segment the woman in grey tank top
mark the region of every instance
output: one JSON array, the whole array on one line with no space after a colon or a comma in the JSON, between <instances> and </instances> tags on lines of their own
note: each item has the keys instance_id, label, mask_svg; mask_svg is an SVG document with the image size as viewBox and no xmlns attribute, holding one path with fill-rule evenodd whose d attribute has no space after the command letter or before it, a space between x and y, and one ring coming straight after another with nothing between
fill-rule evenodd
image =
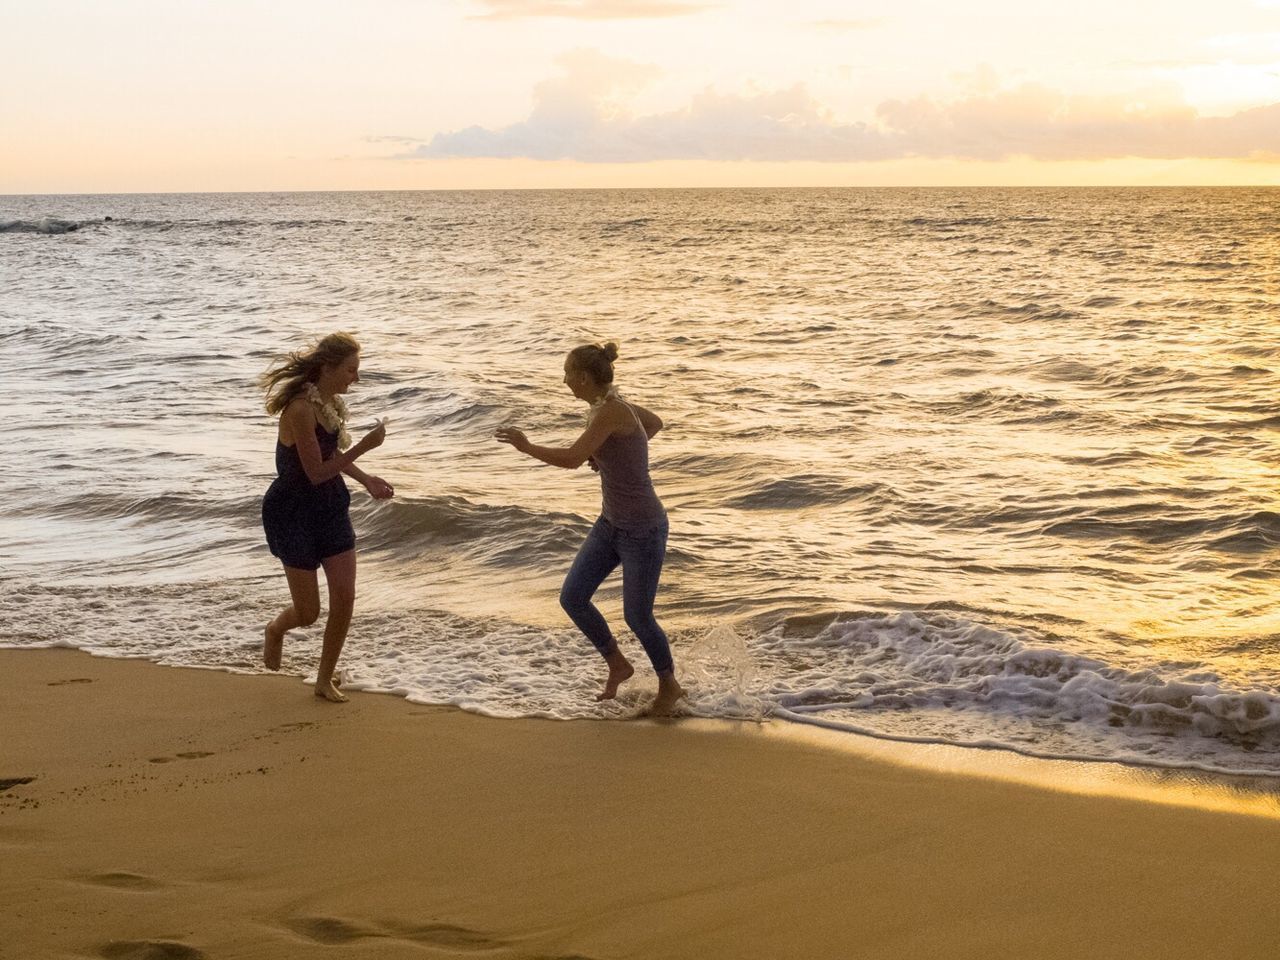
<instances>
[{"instance_id":1,"label":"woman in grey tank top","mask_svg":"<svg viewBox=\"0 0 1280 960\"><path fill-rule=\"evenodd\" d=\"M560 597L561 606L607 661L608 675L598 700L613 699L620 685L634 674L634 669L618 647L606 621L591 599L601 582L621 564L623 571L624 618L643 646L658 677L659 690L650 712L667 715L684 693L677 680L667 637L652 613L666 548L668 525L666 512L655 492L649 475L648 442L663 426L660 417L621 398L613 386L613 362L618 354L616 344L578 346L566 357L564 381L575 397L592 405L588 426L570 448L536 446L516 427L500 427L495 437L528 455L553 466L576 469L588 461L601 475L603 508L565 580Z\"/></svg>"}]
</instances>

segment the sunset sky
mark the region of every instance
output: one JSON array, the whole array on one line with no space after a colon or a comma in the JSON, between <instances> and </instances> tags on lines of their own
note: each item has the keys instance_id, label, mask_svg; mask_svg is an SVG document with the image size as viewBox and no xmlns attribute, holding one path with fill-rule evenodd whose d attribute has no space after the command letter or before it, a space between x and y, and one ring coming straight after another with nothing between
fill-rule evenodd
<instances>
[{"instance_id":1,"label":"sunset sky","mask_svg":"<svg viewBox=\"0 0 1280 960\"><path fill-rule=\"evenodd\" d=\"M1162 2L977 0L959 4L928 0L844 0L284 0L4 0L6 79L0 87L0 193L318 189L1015 184L1280 184L1280 0L1166 0Z\"/></svg>"}]
</instances>

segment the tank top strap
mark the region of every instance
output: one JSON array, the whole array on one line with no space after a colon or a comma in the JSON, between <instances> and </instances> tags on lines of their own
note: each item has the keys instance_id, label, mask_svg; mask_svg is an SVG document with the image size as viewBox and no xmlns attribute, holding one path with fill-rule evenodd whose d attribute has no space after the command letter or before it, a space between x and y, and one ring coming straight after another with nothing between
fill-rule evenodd
<instances>
[{"instance_id":1,"label":"tank top strap","mask_svg":"<svg viewBox=\"0 0 1280 960\"><path fill-rule=\"evenodd\" d=\"M618 398L619 402L625 406L631 414L634 421L639 429L643 432L644 428L643 425L633 405L626 401Z\"/></svg>"}]
</instances>

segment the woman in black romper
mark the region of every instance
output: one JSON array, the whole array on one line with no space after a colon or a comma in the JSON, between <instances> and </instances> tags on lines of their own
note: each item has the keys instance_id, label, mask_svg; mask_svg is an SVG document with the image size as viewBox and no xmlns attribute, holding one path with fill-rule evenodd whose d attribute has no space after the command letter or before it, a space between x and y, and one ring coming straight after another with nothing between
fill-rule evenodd
<instances>
[{"instance_id":1,"label":"woman in black romper","mask_svg":"<svg viewBox=\"0 0 1280 960\"><path fill-rule=\"evenodd\" d=\"M346 409L340 395L359 379L359 345L349 334L337 333L326 336L309 351L292 353L261 377L268 413L280 414L276 455L277 476L266 493L261 510L269 549L283 564L293 602L265 627L264 660L270 670L280 669L284 635L289 629L314 623L319 614L317 568L324 567L329 594L329 610L315 689L316 696L338 703L346 699L334 683L334 673L353 614L356 575L355 538L349 515L350 495L342 478L343 472L364 485L374 499L390 498L395 491L388 483L355 467L355 459L384 442L385 426L380 423L351 448L345 425Z\"/></svg>"}]
</instances>

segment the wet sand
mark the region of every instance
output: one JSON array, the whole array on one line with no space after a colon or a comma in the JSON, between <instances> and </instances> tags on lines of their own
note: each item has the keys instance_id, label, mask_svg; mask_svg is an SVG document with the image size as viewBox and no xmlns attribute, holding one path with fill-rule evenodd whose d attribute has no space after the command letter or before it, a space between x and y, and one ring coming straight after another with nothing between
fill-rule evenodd
<instances>
[{"instance_id":1,"label":"wet sand","mask_svg":"<svg viewBox=\"0 0 1280 960\"><path fill-rule=\"evenodd\" d=\"M245 676L94 658L69 650L1 651L0 664L0 956L20 958L475 958L562 960L626 958L990 958L1273 957L1280 948L1280 913L1270 903L1275 864L1280 861L1280 820L1270 816L1065 791L986 776L930 770L787 738L684 721L574 722L494 720L383 696L354 694L345 706L320 703L298 678Z\"/></svg>"}]
</instances>

